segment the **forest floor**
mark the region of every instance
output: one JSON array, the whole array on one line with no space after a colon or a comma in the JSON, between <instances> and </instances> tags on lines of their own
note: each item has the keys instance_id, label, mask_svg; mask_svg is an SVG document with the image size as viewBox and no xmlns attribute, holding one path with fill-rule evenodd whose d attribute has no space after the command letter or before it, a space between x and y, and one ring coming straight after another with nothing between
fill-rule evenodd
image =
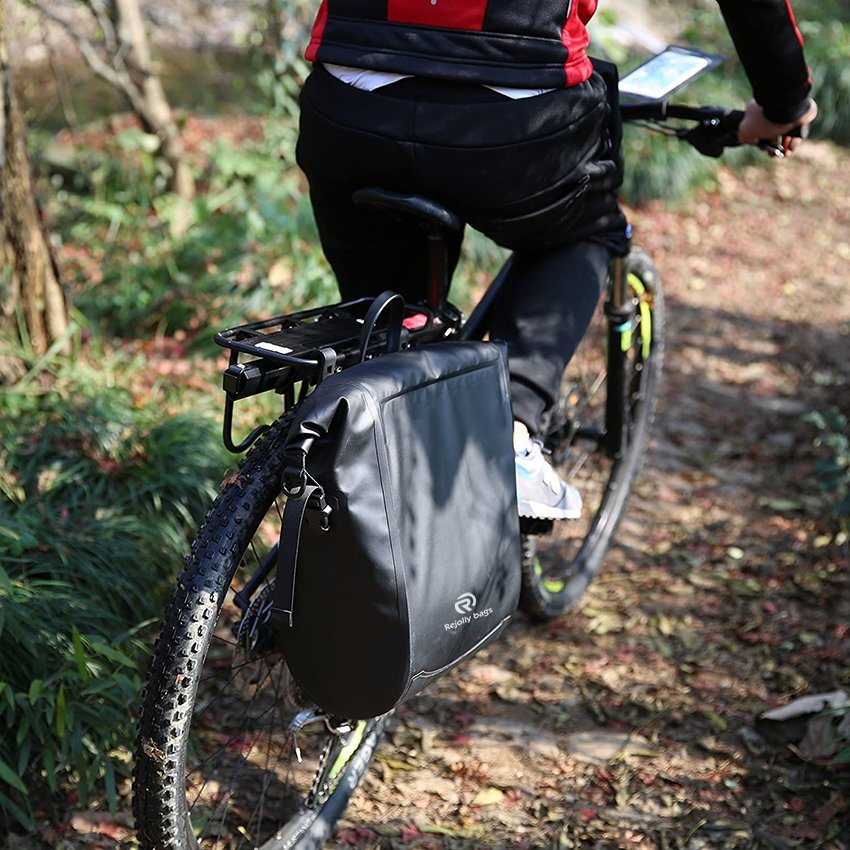
<instances>
[{"instance_id":1,"label":"forest floor","mask_svg":"<svg viewBox=\"0 0 850 850\"><path fill-rule=\"evenodd\" d=\"M753 730L758 714L803 695L850 688L850 564L813 467L822 456L806 413L848 406L847 375L850 358L850 203L845 192L850 153L822 143L807 143L794 161L722 174L719 187L677 207L657 204L631 212L637 241L653 253L665 284L668 315L668 345L660 405L648 457L607 567L573 612L542 626L518 617L504 639L400 710L371 774L336 833L335 846L436 848L741 848L847 848L850 844L850 769L805 761L789 747L768 743ZM133 846L129 815L79 815L44 839L64 848Z\"/></svg>"}]
</instances>

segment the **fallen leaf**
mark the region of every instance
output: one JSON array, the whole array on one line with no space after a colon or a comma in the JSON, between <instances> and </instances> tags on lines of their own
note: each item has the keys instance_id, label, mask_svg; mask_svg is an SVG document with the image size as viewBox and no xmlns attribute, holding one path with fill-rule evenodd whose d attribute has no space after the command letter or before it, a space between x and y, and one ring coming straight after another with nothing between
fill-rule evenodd
<instances>
[{"instance_id":1,"label":"fallen leaf","mask_svg":"<svg viewBox=\"0 0 850 850\"><path fill-rule=\"evenodd\" d=\"M357 826L350 828L342 828L337 831L336 835L336 839L339 843L350 846L355 846L369 842L373 842L377 837L377 833L373 830L363 826Z\"/></svg>"},{"instance_id":2,"label":"fallen leaf","mask_svg":"<svg viewBox=\"0 0 850 850\"><path fill-rule=\"evenodd\" d=\"M759 504L770 509L780 513L791 512L804 509L805 505L801 502L795 500L778 498L764 498L759 500Z\"/></svg>"},{"instance_id":3,"label":"fallen leaf","mask_svg":"<svg viewBox=\"0 0 850 850\"><path fill-rule=\"evenodd\" d=\"M408 842L423 838L425 834L414 824L407 824L402 830L400 838L401 842Z\"/></svg>"},{"instance_id":4,"label":"fallen leaf","mask_svg":"<svg viewBox=\"0 0 850 850\"><path fill-rule=\"evenodd\" d=\"M495 805L503 801L504 794L499 788L491 787L481 791L470 801L469 805L482 807L486 806Z\"/></svg>"},{"instance_id":5,"label":"fallen leaf","mask_svg":"<svg viewBox=\"0 0 850 850\"><path fill-rule=\"evenodd\" d=\"M712 724L718 731L723 732L728 728L728 724L724 718L718 714L712 711L704 711L703 714Z\"/></svg>"}]
</instances>

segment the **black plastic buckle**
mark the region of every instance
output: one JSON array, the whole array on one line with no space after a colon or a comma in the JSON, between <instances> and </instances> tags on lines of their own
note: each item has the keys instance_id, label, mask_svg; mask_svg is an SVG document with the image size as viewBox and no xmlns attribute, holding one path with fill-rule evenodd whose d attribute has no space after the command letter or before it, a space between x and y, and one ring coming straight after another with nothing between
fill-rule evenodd
<instances>
[{"instance_id":1,"label":"black plastic buckle","mask_svg":"<svg viewBox=\"0 0 850 850\"><path fill-rule=\"evenodd\" d=\"M443 306L442 313L451 327L458 328L463 324L463 315L459 309L447 301Z\"/></svg>"},{"instance_id":2,"label":"black plastic buckle","mask_svg":"<svg viewBox=\"0 0 850 850\"><path fill-rule=\"evenodd\" d=\"M287 462L282 475L282 489L284 494L289 498L298 498L303 494L307 484L306 459L306 454L300 453L294 464ZM288 462L292 456L286 459Z\"/></svg>"},{"instance_id":3,"label":"black plastic buckle","mask_svg":"<svg viewBox=\"0 0 850 850\"><path fill-rule=\"evenodd\" d=\"M320 348L318 352L319 368L317 372L316 382L320 384L322 380L335 372L337 368L337 362L339 358L337 353L332 347Z\"/></svg>"},{"instance_id":4,"label":"black plastic buckle","mask_svg":"<svg viewBox=\"0 0 850 850\"><path fill-rule=\"evenodd\" d=\"M317 511L320 515L319 520L321 530L326 532L330 530L331 525L332 507L327 501L323 491L321 490L314 494L308 502L308 509Z\"/></svg>"}]
</instances>

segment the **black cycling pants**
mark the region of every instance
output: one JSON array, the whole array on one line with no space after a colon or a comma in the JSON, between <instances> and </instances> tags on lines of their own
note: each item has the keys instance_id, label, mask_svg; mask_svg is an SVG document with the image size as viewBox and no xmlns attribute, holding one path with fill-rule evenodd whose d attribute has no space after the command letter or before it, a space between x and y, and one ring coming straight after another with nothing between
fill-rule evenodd
<instances>
[{"instance_id":1,"label":"black cycling pants","mask_svg":"<svg viewBox=\"0 0 850 850\"><path fill-rule=\"evenodd\" d=\"M493 310L490 337L508 342L514 414L536 434L544 411L557 399L563 371L593 315L612 253L624 251L626 222L615 198L620 179L618 134L612 129L606 87L597 74L581 85L515 101L482 86L411 78L370 93L350 87L317 65L301 94L301 130L296 157L307 177L322 246L335 273L344 299L375 295L388 288L400 292L412 303L425 297L427 273L427 239L417 224L353 205L351 194L366 185L424 195L445 205L473 227L516 253L506 284ZM449 244L450 269L457 265L461 234Z\"/></svg>"}]
</instances>

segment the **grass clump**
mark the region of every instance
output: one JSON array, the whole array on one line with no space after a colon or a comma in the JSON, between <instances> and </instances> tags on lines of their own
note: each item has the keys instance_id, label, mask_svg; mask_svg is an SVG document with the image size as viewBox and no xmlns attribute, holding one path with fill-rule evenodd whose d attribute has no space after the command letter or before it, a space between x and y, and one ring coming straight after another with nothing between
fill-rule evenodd
<instances>
[{"instance_id":1,"label":"grass clump","mask_svg":"<svg viewBox=\"0 0 850 850\"><path fill-rule=\"evenodd\" d=\"M214 424L187 413L159 419L152 408L138 410L128 392L106 382L103 363L95 369L80 361L34 374L0 394L0 698L0 808L8 820L30 828L62 787L75 786L82 806L95 793L114 806L127 773L133 721L130 707L138 705L141 683L139 666L150 650L150 636L144 628L160 616L166 591L178 572L190 530L197 525L212 498L224 464Z\"/></svg>"},{"instance_id":2,"label":"grass clump","mask_svg":"<svg viewBox=\"0 0 850 850\"><path fill-rule=\"evenodd\" d=\"M805 419L819 431L814 444L820 452L820 458L813 471L823 490L831 502L831 512L845 538L850 530L850 424L846 415L837 408L831 407L824 411L811 413Z\"/></svg>"},{"instance_id":3,"label":"grass clump","mask_svg":"<svg viewBox=\"0 0 850 850\"><path fill-rule=\"evenodd\" d=\"M812 92L818 103L819 115L812 128L813 136L832 140L845 146L850 145L850 21L834 20L801 21L800 28L806 43L806 53L810 66L814 83Z\"/></svg>"}]
</instances>

